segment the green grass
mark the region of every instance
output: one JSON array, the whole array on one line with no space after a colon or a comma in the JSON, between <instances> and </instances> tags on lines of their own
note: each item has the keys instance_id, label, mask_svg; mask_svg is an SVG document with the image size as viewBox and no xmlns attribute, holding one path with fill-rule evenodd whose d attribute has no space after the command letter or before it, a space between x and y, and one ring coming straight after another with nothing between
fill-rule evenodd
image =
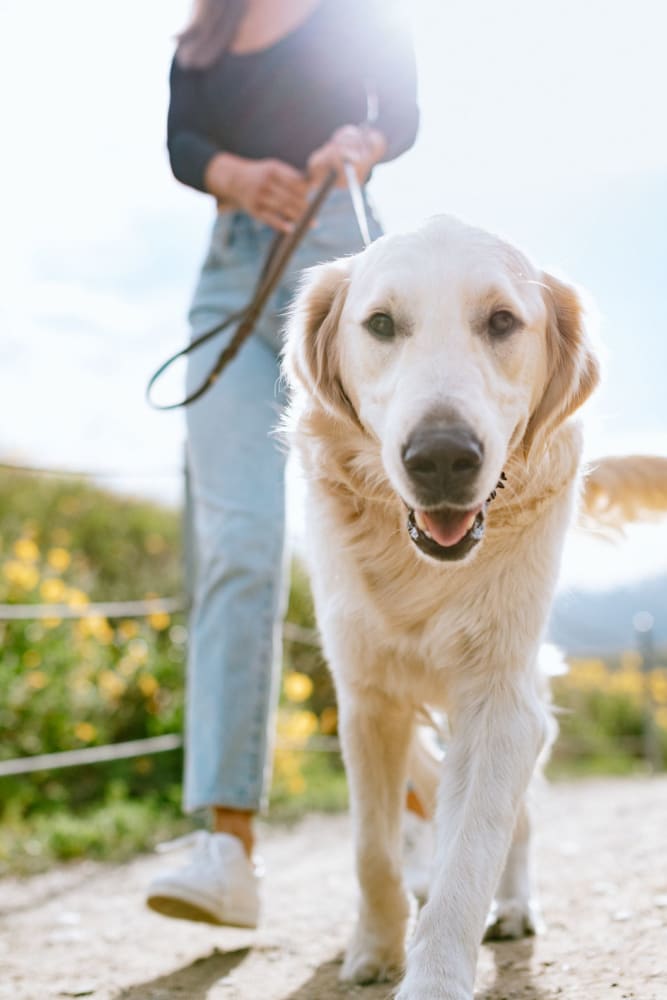
<instances>
[{"instance_id":1,"label":"green grass","mask_svg":"<svg viewBox=\"0 0 667 1000\"><path fill-rule=\"evenodd\" d=\"M76 810L62 808L46 813L37 813L28 817L10 812L0 826L0 874L32 874L46 869L55 863L85 858L108 861L123 861L142 851L149 850L160 841L170 839L194 828L195 822L182 815L177 805L165 802L163 797L132 800L124 797L116 799L111 796L108 800Z\"/></svg>"}]
</instances>

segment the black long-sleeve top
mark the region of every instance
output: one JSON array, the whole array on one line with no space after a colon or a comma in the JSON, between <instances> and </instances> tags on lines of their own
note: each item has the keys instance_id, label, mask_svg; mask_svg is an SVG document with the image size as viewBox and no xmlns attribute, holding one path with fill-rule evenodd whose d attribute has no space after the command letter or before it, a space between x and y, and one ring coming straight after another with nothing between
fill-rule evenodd
<instances>
[{"instance_id":1,"label":"black long-sleeve top","mask_svg":"<svg viewBox=\"0 0 667 1000\"><path fill-rule=\"evenodd\" d=\"M413 50L404 28L394 21L381 0L322 0L307 19L275 44L255 52L240 54L226 52L205 70L185 69L174 58L170 77L171 95L168 119L168 149L173 174L183 183L205 192L204 173L209 160L220 150L250 159L276 158L303 170L310 154L327 141L338 126L363 122L367 117L369 91L375 94L376 114L374 124L388 140L384 161L397 157L414 143L419 117L416 99L416 72Z\"/></svg>"}]
</instances>

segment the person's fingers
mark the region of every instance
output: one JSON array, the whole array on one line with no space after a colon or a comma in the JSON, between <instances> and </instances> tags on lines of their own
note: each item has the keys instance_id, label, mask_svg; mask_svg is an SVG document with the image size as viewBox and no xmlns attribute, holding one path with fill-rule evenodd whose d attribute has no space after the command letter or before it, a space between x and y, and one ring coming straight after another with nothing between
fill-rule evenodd
<instances>
[{"instance_id":1,"label":"person's fingers","mask_svg":"<svg viewBox=\"0 0 667 1000\"><path fill-rule=\"evenodd\" d=\"M275 212L290 220L295 220L305 212L307 205L307 199L305 196L295 195L288 189L283 188L280 184L274 184L265 194L262 200L262 207L268 211Z\"/></svg>"},{"instance_id":2,"label":"person's fingers","mask_svg":"<svg viewBox=\"0 0 667 1000\"><path fill-rule=\"evenodd\" d=\"M304 175L289 165L275 160L268 167L258 194L259 208L280 215L292 220L297 218L306 210L309 185Z\"/></svg>"},{"instance_id":3,"label":"person's fingers","mask_svg":"<svg viewBox=\"0 0 667 1000\"><path fill-rule=\"evenodd\" d=\"M331 138L334 142L346 145L361 147L364 143L364 133L359 127L347 125L340 128L335 131Z\"/></svg>"},{"instance_id":4,"label":"person's fingers","mask_svg":"<svg viewBox=\"0 0 667 1000\"><path fill-rule=\"evenodd\" d=\"M367 138L363 130L355 126L344 126L336 131L332 137L332 142L338 146L345 158L355 160L364 158L368 152L368 145Z\"/></svg>"},{"instance_id":5,"label":"person's fingers","mask_svg":"<svg viewBox=\"0 0 667 1000\"><path fill-rule=\"evenodd\" d=\"M323 177L325 171L325 167L320 157L311 156L308 162L307 171L308 178L311 184L318 184Z\"/></svg>"},{"instance_id":6,"label":"person's fingers","mask_svg":"<svg viewBox=\"0 0 667 1000\"><path fill-rule=\"evenodd\" d=\"M359 182L363 184L367 179L374 163L372 151L361 135L351 142L339 141L338 147L343 163L347 162L353 166Z\"/></svg>"},{"instance_id":7,"label":"person's fingers","mask_svg":"<svg viewBox=\"0 0 667 1000\"><path fill-rule=\"evenodd\" d=\"M305 176L295 168L290 165L279 161L274 165L271 175L271 182L281 187L285 192L289 192L292 196L297 197L306 198L308 191L308 182Z\"/></svg>"},{"instance_id":8,"label":"person's fingers","mask_svg":"<svg viewBox=\"0 0 667 1000\"><path fill-rule=\"evenodd\" d=\"M347 159L355 162L363 158L365 150L359 143L342 141L335 144L339 155L344 159Z\"/></svg>"},{"instance_id":9,"label":"person's fingers","mask_svg":"<svg viewBox=\"0 0 667 1000\"><path fill-rule=\"evenodd\" d=\"M294 223L278 212L267 209L258 212L256 218L263 223L280 232L287 233L292 232L294 228Z\"/></svg>"},{"instance_id":10,"label":"person's fingers","mask_svg":"<svg viewBox=\"0 0 667 1000\"><path fill-rule=\"evenodd\" d=\"M329 142L311 155L307 166L308 176L312 183L320 183L333 168L337 174L337 186L344 185L345 179L343 166L344 158L339 147L334 142Z\"/></svg>"}]
</instances>

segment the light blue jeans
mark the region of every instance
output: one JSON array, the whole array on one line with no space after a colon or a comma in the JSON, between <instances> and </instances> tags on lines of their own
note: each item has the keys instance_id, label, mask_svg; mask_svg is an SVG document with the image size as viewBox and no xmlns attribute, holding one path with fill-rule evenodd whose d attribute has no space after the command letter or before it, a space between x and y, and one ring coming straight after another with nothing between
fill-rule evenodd
<instances>
[{"instance_id":1,"label":"light blue jeans","mask_svg":"<svg viewBox=\"0 0 667 1000\"><path fill-rule=\"evenodd\" d=\"M226 371L204 397L187 408L188 459L193 533L195 580L189 634L184 805L188 812L212 805L251 810L263 808L271 774L273 715L279 693L282 621L286 600L285 503L285 450L272 435L284 400L279 381L279 357L286 311L301 269L363 248L347 189L337 189L328 196L315 225L300 244L279 286L268 303L255 330ZM190 323L194 337L248 303L274 232L242 212L218 215L190 312ZM204 380L231 331L205 345L190 356L187 380L188 393ZM367 205L372 239L380 235L380 228Z\"/></svg>"}]
</instances>

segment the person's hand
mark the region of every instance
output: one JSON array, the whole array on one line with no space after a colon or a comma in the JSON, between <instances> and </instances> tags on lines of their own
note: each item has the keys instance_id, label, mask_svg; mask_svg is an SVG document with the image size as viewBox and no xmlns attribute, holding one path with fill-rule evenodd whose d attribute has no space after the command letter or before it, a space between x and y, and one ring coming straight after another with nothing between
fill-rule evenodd
<instances>
[{"instance_id":1,"label":"person's hand","mask_svg":"<svg viewBox=\"0 0 667 1000\"><path fill-rule=\"evenodd\" d=\"M205 181L207 188L216 198L222 207L231 204L241 209L259 221L283 232L291 231L294 223L306 209L309 184L302 174L292 166L275 159L251 160L222 153L212 159L206 170Z\"/></svg>"},{"instance_id":2,"label":"person's hand","mask_svg":"<svg viewBox=\"0 0 667 1000\"><path fill-rule=\"evenodd\" d=\"M382 133L375 129L364 126L346 125L336 130L325 144L311 154L307 166L307 174L310 181L315 184L321 183L332 168L337 172L337 186L344 186L346 182L343 166L345 161L351 162L361 185L365 182L373 166L381 159L386 149L386 141Z\"/></svg>"}]
</instances>

